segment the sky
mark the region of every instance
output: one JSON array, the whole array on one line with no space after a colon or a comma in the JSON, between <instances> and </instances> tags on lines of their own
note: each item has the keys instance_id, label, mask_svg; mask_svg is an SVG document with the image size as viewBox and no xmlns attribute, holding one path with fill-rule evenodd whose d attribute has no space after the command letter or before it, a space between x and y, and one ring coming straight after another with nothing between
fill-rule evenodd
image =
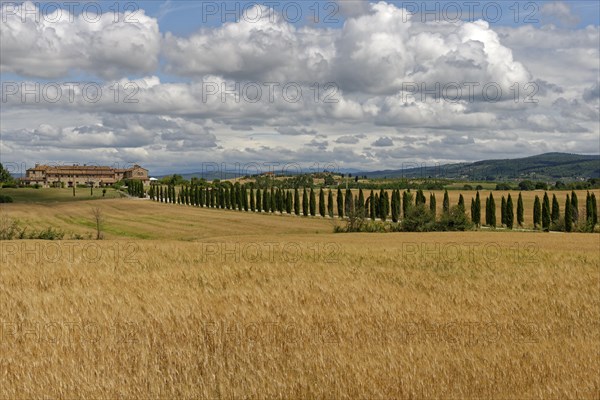
<instances>
[{"instance_id":1,"label":"sky","mask_svg":"<svg viewBox=\"0 0 600 400\"><path fill-rule=\"evenodd\" d=\"M136 163L148 168L153 175L220 169L255 169L352 170L367 171L499 158L515 158L556 151L585 154L600 154L600 7L598 1L482 2L339 1L277 1L17 2L0 2L0 70L1 74L0 161L17 175L37 163L127 166Z\"/></svg>"}]
</instances>

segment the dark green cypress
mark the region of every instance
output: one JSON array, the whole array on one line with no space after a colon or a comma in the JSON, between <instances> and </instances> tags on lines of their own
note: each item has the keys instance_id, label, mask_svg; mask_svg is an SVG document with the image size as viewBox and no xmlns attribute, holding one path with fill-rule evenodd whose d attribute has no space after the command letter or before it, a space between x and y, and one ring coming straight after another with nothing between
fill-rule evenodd
<instances>
[{"instance_id":1,"label":"dark green cypress","mask_svg":"<svg viewBox=\"0 0 600 400\"><path fill-rule=\"evenodd\" d=\"M356 205L357 209L361 214L362 215L364 215L365 201L365 200L362 188L360 189L359 190L358 201Z\"/></svg>"},{"instance_id":2,"label":"dark green cypress","mask_svg":"<svg viewBox=\"0 0 600 400\"><path fill-rule=\"evenodd\" d=\"M295 215L300 215L300 200L298 188L295 188L294 191L294 211Z\"/></svg>"},{"instance_id":3,"label":"dark green cypress","mask_svg":"<svg viewBox=\"0 0 600 400\"><path fill-rule=\"evenodd\" d=\"M550 225L551 216L550 213L550 207L549 198L546 192L543 199L542 208L542 227L544 231L549 231Z\"/></svg>"},{"instance_id":4,"label":"dark green cypress","mask_svg":"<svg viewBox=\"0 0 600 400\"><path fill-rule=\"evenodd\" d=\"M511 194L508 194L508 197L506 205L506 224L509 229L513 229L514 221L514 207L512 199Z\"/></svg>"},{"instance_id":5,"label":"dark green cypress","mask_svg":"<svg viewBox=\"0 0 600 400\"><path fill-rule=\"evenodd\" d=\"M542 211L541 210L541 205L539 197L536 194L534 202L533 218L534 220L534 229L537 229L538 226L541 225L541 219L542 221L541 215Z\"/></svg>"},{"instance_id":6,"label":"dark green cypress","mask_svg":"<svg viewBox=\"0 0 600 400\"><path fill-rule=\"evenodd\" d=\"M262 212L262 197L260 188L257 188L256 193L256 209L258 213Z\"/></svg>"},{"instance_id":7,"label":"dark green cypress","mask_svg":"<svg viewBox=\"0 0 600 400\"><path fill-rule=\"evenodd\" d=\"M389 213L389 201L388 192L382 190L380 196L380 217L382 221L386 221L387 217Z\"/></svg>"},{"instance_id":8,"label":"dark green cypress","mask_svg":"<svg viewBox=\"0 0 600 400\"><path fill-rule=\"evenodd\" d=\"M308 209L308 195L305 187L303 190L302 204L302 208L303 216L307 217L309 212Z\"/></svg>"},{"instance_id":9,"label":"dark green cypress","mask_svg":"<svg viewBox=\"0 0 600 400\"><path fill-rule=\"evenodd\" d=\"M242 188L241 192L242 194L242 205L245 211L247 212L249 209L249 203L247 189L246 185L243 185Z\"/></svg>"},{"instance_id":10,"label":"dark green cypress","mask_svg":"<svg viewBox=\"0 0 600 400\"><path fill-rule=\"evenodd\" d=\"M464 198L462 194L460 194L459 197L458 206L462 211L466 211L465 203Z\"/></svg>"},{"instance_id":11,"label":"dark green cypress","mask_svg":"<svg viewBox=\"0 0 600 400\"><path fill-rule=\"evenodd\" d=\"M506 200L504 196L502 196L501 203L501 223L502 225L506 225Z\"/></svg>"},{"instance_id":12,"label":"dark green cypress","mask_svg":"<svg viewBox=\"0 0 600 400\"><path fill-rule=\"evenodd\" d=\"M314 217L316 214L316 201L315 194L313 188L311 188L310 191L310 202L309 207L310 211L310 215Z\"/></svg>"},{"instance_id":13,"label":"dark green cypress","mask_svg":"<svg viewBox=\"0 0 600 400\"><path fill-rule=\"evenodd\" d=\"M292 193L288 190L286 190L286 212L289 216L290 215L292 214L293 206L293 200Z\"/></svg>"},{"instance_id":14,"label":"dark green cypress","mask_svg":"<svg viewBox=\"0 0 600 400\"><path fill-rule=\"evenodd\" d=\"M519 194L517 206L517 222L520 227L522 227L524 223L524 206L523 202L522 195L520 192Z\"/></svg>"},{"instance_id":15,"label":"dark green cypress","mask_svg":"<svg viewBox=\"0 0 600 400\"><path fill-rule=\"evenodd\" d=\"M250 198L250 210L253 212L255 212L256 208L254 192L253 188L250 188L250 194L249 192Z\"/></svg>"},{"instance_id":16,"label":"dark green cypress","mask_svg":"<svg viewBox=\"0 0 600 400\"><path fill-rule=\"evenodd\" d=\"M408 212L411 207L412 201L412 195L408 189L407 191L403 192L402 204L403 216L406 217Z\"/></svg>"},{"instance_id":17,"label":"dark green cypress","mask_svg":"<svg viewBox=\"0 0 600 400\"><path fill-rule=\"evenodd\" d=\"M369 214L372 221L373 219L373 222L376 218L375 201L374 193L373 190L371 190L370 195L368 199L369 207Z\"/></svg>"},{"instance_id":18,"label":"dark green cypress","mask_svg":"<svg viewBox=\"0 0 600 400\"><path fill-rule=\"evenodd\" d=\"M376 192L375 197L374 204L375 214L377 218L380 218L380 199L378 194Z\"/></svg>"},{"instance_id":19,"label":"dark green cypress","mask_svg":"<svg viewBox=\"0 0 600 400\"><path fill-rule=\"evenodd\" d=\"M573 190L572 193L571 197L572 211L572 215L573 223L577 224L579 220L579 215L578 198L575 192Z\"/></svg>"},{"instance_id":20,"label":"dark green cypress","mask_svg":"<svg viewBox=\"0 0 600 400\"><path fill-rule=\"evenodd\" d=\"M350 216L353 211L353 202L354 204L352 193L350 189L346 189L345 198L345 206L344 211L345 209L345 215Z\"/></svg>"},{"instance_id":21,"label":"dark green cypress","mask_svg":"<svg viewBox=\"0 0 600 400\"><path fill-rule=\"evenodd\" d=\"M320 188L319 195L319 213L321 217L325 217L326 212L325 205L325 197L324 193L323 188Z\"/></svg>"},{"instance_id":22,"label":"dark green cypress","mask_svg":"<svg viewBox=\"0 0 600 400\"><path fill-rule=\"evenodd\" d=\"M277 208L276 200L273 186L271 186L270 195L270 212L272 213L276 212Z\"/></svg>"},{"instance_id":23,"label":"dark green cypress","mask_svg":"<svg viewBox=\"0 0 600 400\"><path fill-rule=\"evenodd\" d=\"M264 189L263 190L263 195L262 204L264 212L267 212L267 214L270 210L270 196L269 192L267 188L266 188Z\"/></svg>"},{"instance_id":24,"label":"dark green cypress","mask_svg":"<svg viewBox=\"0 0 600 400\"><path fill-rule=\"evenodd\" d=\"M334 210L333 195L331 190L330 188L328 192L328 196L327 211L330 218L333 218L334 214Z\"/></svg>"},{"instance_id":25,"label":"dark green cypress","mask_svg":"<svg viewBox=\"0 0 600 400\"><path fill-rule=\"evenodd\" d=\"M227 210L231 209L232 205L232 199L231 192L233 191L228 188L230 187L226 187L225 190L224 194L225 198L225 206Z\"/></svg>"},{"instance_id":26,"label":"dark green cypress","mask_svg":"<svg viewBox=\"0 0 600 400\"><path fill-rule=\"evenodd\" d=\"M471 219L472 223L476 225L476 218L475 201L473 197L471 200L471 208L470 206L471 212Z\"/></svg>"},{"instance_id":27,"label":"dark green cypress","mask_svg":"<svg viewBox=\"0 0 600 400\"><path fill-rule=\"evenodd\" d=\"M431 193L430 196L430 210L434 216L435 217L437 212L436 207L437 207L436 198L434 193Z\"/></svg>"},{"instance_id":28,"label":"dark green cypress","mask_svg":"<svg viewBox=\"0 0 600 400\"><path fill-rule=\"evenodd\" d=\"M443 213L449 213L450 205L449 198L447 190L446 189L444 193L443 204Z\"/></svg>"},{"instance_id":29,"label":"dark green cypress","mask_svg":"<svg viewBox=\"0 0 600 400\"><path fill-rule=\"evenodd\" d=\"M553 194L552 202L551 217L551 222L554 224L558 223L560 216L559 204L555 194Z\"/></svg>"},{"instance_id":30,"label":"dark green cypress","mask_svg":"<svg viewBox=\"0 0 600 400\"><path fill-rule=\"evenodd\" d=\"M597 206L596 197L594 193L592 193L591 196L592 212L593 210L592 219L592 228L595 227L596 224L598 224L598 211Z\"/></svg>"},{"instance_id":31,"label":"dark green cypress","mask_svg":"<svg viewBox=\"0 0 600 400\"><path fill-rule=\"evenodd\" d=\"M481 224L481 203L479 191L476 192L475 207L476 214L475 223L478 228Z\"/></svg>"},{"instance_id":32,"label":"dark green cypress","mask_svg":"<svg viewBox=\"0 0 600 400\"><path fill-rule=\"evenodd\" d=\"M344 201L342 193L341 188L338 187L337 196L337 209L339 219L344 217Z\"/></svg>"},{"instance_id":33,"label":"dark green cypress","mask_svg":"<svg viewBox=\"0 0 600 400\"><path fill-rule=\"evenodd\" d=\"M496 217L496 210L495 201L491 192L490 195L489 201L490 213L490 226L494 228L496 228L497 224Z\"/></svg>"},{"instance_id":34,"label":"dark green cypress","mask_svg":"<svg viewBox=\"0 0 600 400\"><path fill-rule=\"evenodd\" d=\"M589 191L588 191L586 195L586 223L589 227L590 224L591 226L592 218L591 197Z\"/></svg>"},{"instance_id":35,"label":"dark green cypress","mask_svg":"<svg viewBox=\"0 0 600 400\"><path fill-rule=\"evenodd\" d=\"M397 198L397 194L395 190L392 192L391 205L391 214L392 222L397 223L399 219L398 213L399 209L397 202L398 202Z\"/></svg>"},{"instance_id":36,"label":"dark green cypress","mask_svg":"<svg viewBox=\"0 0 600 400\"><path fill-rule=\"evenodd\" d=\"M568 194L566 198L565 209L565 231L567 232L571 232L572 230L573 218L572 213L573 209L572 205L572 201L569 197L569 195Z\"/></svg>"}]
</instances>

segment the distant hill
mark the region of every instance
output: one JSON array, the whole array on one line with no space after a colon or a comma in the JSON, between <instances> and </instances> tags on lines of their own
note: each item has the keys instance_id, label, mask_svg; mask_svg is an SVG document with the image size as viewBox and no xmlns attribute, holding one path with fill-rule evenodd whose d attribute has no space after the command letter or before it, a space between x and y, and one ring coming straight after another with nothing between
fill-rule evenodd
<instances>
[{"instance_id":1,"label":"distant hill","mask_svg":"<svg viewBox=\"0 0 600 400\"><path fill-rule=\"evenodd\" d=\"M360 172L359 175L365 175L370 178L397 178L401 177L410 178L440 178L479 181L483 180L496 181L525 179L538 180L563 180L570 181L600 177L600 155L582 155L563 153L548 153L529 157L516 159L487 160L470 163L462 163L439 165L424 163L419 167L395 170L389 170L369 172Z\"/></svg>"},{"instance_id":2,"label":"distant hill","mask_svg":"<svg viewBox=\"0 0 600 400\"><path fill-rule=\"evenodd\" d=\"M562 180L566 181L583 180L591 178L600 178L600 155L581 155L555 152L517 159L486 160L470 163L461 163L438 165L424 163L419 166L414 162L410 168L361 172L347 168L336 172L375 178L438 178L458 180L483 181L534 180L551 181ZM210 171L179 174L188 181L193 177L205 179L209 181L216 179L224 180L242 177L241 171ZM289 169L290 174L299 173L294 170ZM249 169L248 173L256 172Z\"/></svg>"}]
</instances>

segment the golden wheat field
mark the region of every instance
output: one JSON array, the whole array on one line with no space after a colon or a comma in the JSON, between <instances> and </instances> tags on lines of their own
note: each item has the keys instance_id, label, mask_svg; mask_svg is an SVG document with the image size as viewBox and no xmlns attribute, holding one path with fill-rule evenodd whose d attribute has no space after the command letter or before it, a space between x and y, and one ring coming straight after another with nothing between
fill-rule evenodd
<instances>
[{"instance_id":1,"label":"golden wheat field","mask_svg":"<svg viewBox=\"0 0 600 400\"><path fill-rule=\"evenodd\" d=\"M326 219L279 216L166 205L130 198L50 204L2 204L0 213L38 227L54 226L71 233L93 233L92 207L103 209L105 240L17 240L0 242L0 398L72 398L141 399L161 398L404 399L471 399L475 398L598 399L600 395L600 240L599 234L483 231L456 233L333 234L333 223Z\"/></svg>"}]
</instances>

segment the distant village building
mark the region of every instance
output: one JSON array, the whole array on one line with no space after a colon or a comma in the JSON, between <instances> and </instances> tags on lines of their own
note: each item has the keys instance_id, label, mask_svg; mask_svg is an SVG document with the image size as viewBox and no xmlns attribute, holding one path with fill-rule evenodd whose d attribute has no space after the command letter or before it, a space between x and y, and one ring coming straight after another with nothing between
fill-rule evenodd
<instances>
[{"instance_id":1,"label":"distant village building","mask_svg":"<svg viewBox=\"0 0 600 400\"><path fill-rule=\"evenodd\" d=\"M34 168L27 169L25 177L20 179L24 185L33 185L37 184L43 187L71 187L74 185L84 185L98 187L102 187L111 186L119 181L133 179L142 181L145 186L149 183L148 170L138 165L125 169L116 168L105 166L98 166L76 165L68 166L64 165L60 166L53 166L36 164Z\"/></svg>"}]
</instances>

